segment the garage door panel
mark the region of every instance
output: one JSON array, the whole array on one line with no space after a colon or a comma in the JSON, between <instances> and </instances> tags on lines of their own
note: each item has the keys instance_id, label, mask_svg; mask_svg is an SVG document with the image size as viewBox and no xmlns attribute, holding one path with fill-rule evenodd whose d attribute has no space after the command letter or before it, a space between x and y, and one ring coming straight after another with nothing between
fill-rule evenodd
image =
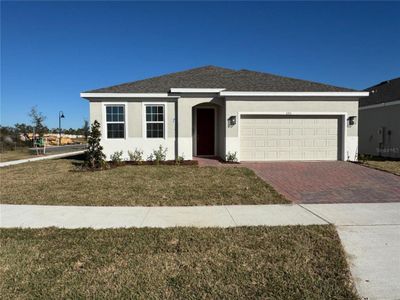
<instances>
[{"instance_id":1,"label":"garage door panel","mask_svg":"<svg viewBox=\"0 0 400 300\"><path fill-rule=\"evenodd\" d=\"M259 160L263 160L265 159L265 155L264 151L255 151L255 159Z\"/></svg>"},{"instance_id":2,"label":"garage door panel","mask_svg":"<svg viewBox=\"0 0 400 300\"><path fill-rule=\"evenodd\" d=\"M278 159L278 155L276 151L265 151L264 154L265 160L276 160Z\"/></svg>"},{"instance_id":3,"label":"garage door panel","mask_svg":"<svg viewBox=\"0 0 400 300\"><path fill-rule=\"evenodd\" d=\"M267 128L267 135L270 136L277 136L278 134L278 129L271 128Z\"/></svg>"},{"instance_id":4,"label":"garage door panel","mask_svg":"<svg viewBox=\"0 0 400 300\"><path fill-rule=\"evenodd\" d=\"M337 128L330 128L327 130L327 134L330 135L337 136L338 132Z\"/></svg>"},{"instance_id":5,"label":"garage door panel","mask_svg":"<svg viewBox=\"0 0 400 300\"><path fill-rule=\"evenodd\" d=\"M337 160L340 146L339 139L340 135L339 116L334 116L330 117L322 116L243 116L240 121L241 161L251 160Z\"/></svg>"},{"instance_id":6,"label":"garage door panel","mask_svg":"<svg viewBox=\"0 0 400 300\"><path fill-rule=\"evenodd\" d=\"M302 152L290 152L290 159L293 160L302 160L304 159L303 154Z\"/></svg>"},{"instance_id":7,"label":"garage door panel","mask_svg":"<svg viewBox=\"0 0 400 300\"><path fill-rule=\"evenodd\" d=\"M337 151L332 150L331 152L331 150L327 152L328 157L332 158L332 160L338 159L337 158Z\"/></svg>"},{"instance_id":8,"label":"garage door panel","mask_svg":"<svg viewBox=\"0 0 400 300\"><path fill-rule=\"evenodd\" d=\"M304 143L304 141L300 139L292 139L291 141L290 139L290 144L291 148L299 147L303 147Z\"/></svg>"},{"instance_id":9,"label":"garage door panel","mask_svg":"<svg viewBox=\"0 0 400 300\"><path fill-rule=\"evenodd\" d=\"M317 128L316 131L316 135L325 136L327 135L327 129L325 128Z\"/></svg>"},{"instance_id":10,"label":"garage door panel","mask_svg":"<svg viewBox=\"0 0 400 300\"><path fill-rule=\"evenodd\" d=\"M290 134L290 129L288 128L281 128L279 131L279 135L282 136L289 136Z\"/></svg>"},{"instance_id":11,"label":"garage door panel","mask_svg":"<svg viewBox=\"0 0 400 300\"><path fill-rule=\"evenodd\" d=\"M278 140L278 146L284 148L288 148L290 145L290 140Z\"/></svg>"},{"instance_id":12,"label":"garage door panel","mask_svg":"<svg viewBox=\"0 0 400 300\"><path fill-rule=\"evenodd\" d=\"M328 136L327 141L328 146L337 146L338 144L338 140L336 139L334 139L330 137L329 138Z\"/></svg>"},{"instance_id":13,"label":"garage door panel","mask_svg":"<svg viewBox=\"0 0 400 300\"><path fill-rule=\"evenodd\" d=\"M259 139L261 140L256 140L255 142L255 146L258 147L265 147L265 140L263 139Z\"/></svg>"},{"instance_id":14,"label":"garage door panel","mask_svg":"<svg viewBox=\"0 0 400 300\"><path fill-rule=\"evenodd\" d=\"M292 120L291 118L291 124L296 125L302 125L303 123L303 119L297 119L293 118Z\"/></svg>"},{"instance_id":15,"label":"garage door panel","mask_svg":"<svg viewBox=\"0 0 400 300\"><path fill-rule=\"evenodd\" d=\"M279 151L278 154L278 159L281 160L290 160L290 152L288 151Z\"/></svg>"},{"instance_id":16,"label":"garage door panel","mask_svg":"<svg viewBox=\"0 0 400 300\"><path fill-rule=\"evenodd\" d=\"M292 128L291 131L291 135L294 136L299 136L303 135L303 130L300 128Z\"/></svg>"},{"instance_id":17,"label":"garage door panel","mask_svg":"<svg viewBox=\"0 0 400 300\"><path fill-rule=\"evenodd\" d=\"M258 136L265 136L266 129L264 128L255 128L255 135Z\"/></svg>"},{"instance_id":18,"label":"garage door panel","mask_svg":"<svg viewBox=\"0 0 400 300\"><path fill-rule=\"evenodd\" d=\"M311 136L315 135L315 128L304 128L303 131L303 135L307 136Z\"/></svg>"},{"instance_id":19,"label":"garage door panel","mask_svg":"<svg viewBox=\"0 0 400 300\"><path fill-rule=\"evenodd\" d=\"M327 145L326 140L324 140L316 139L314 142L314 146L317 147L326 147Z\"/></svg>"}]
</instances>

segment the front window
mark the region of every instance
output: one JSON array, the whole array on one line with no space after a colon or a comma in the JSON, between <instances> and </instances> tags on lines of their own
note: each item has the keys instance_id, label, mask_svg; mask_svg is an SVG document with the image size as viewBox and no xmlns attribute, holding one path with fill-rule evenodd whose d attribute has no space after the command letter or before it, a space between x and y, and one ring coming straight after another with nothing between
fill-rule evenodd
<instances>
[{"instance_id":1,"label":"front window","mask_svg":"<svg viewBox=\"0 0 400 300\"><path fill-rule=\"evenodd\" d=\"M106 106L106 112L107 134L107 138L111 139L118 138L125 138L125 107L122 105L114 105L110 106Z\"/></svg>"},{"instance_id":2,"label":"front window","mask_svg":"<svg viewBox=\"0 0 400 300\"><path fill-rule=\"evenodd\" d=\"M164 138L164 105L146 105L146 137L149 138Z\"/></svg>"}]
</instances>

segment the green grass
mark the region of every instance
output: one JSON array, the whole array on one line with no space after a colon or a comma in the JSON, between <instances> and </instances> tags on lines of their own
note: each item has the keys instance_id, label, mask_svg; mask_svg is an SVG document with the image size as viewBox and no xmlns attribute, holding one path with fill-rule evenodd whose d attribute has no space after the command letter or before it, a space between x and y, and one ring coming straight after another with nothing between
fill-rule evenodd
<instances>
[{"instance_id":1,"label":"green grass","mask_svg":"<svg viewBox=\"0 0 400 300\"><path fill-rule=\"evenodd\" d=\"M69 159L43 161L18 165L0 169L1 183L0 194L2 203L15 204L81 205L141 206L170 205L180 206L188 205L251 204L272 204L289 202L250 170L246 168L226 167L208 167L200 168L196 166L125 166L103 171L90 172L73 172L74 167Z\"/></svg>"},{"instance_id":2,"label":"green grass","mask_svg":"<svg viewBox=\"0 0 400 300\"><path fill-rule=\"evenodd\" d=\"M9 150L2 152L0 152L0 162L3 162L16 160L30 158L37 157L37 155L35 154L31 154L28 148L27 147L25 148L18 148L15 150Z\"/></svg>"},{"instance_id":3,"label":"green grass","mask_svg":"<svg viewBox=\"0 0 400 300\"><path fill-rule=\"evenodd\" d=\"M91 298L112 299L129 298L152 299L221 299L357 299L350 277L343 250L333 225L318 226L256 227L241 227L226 229L206 229L184 228L162 229L119 229L101 230L81 229L77 230L57 229L0 229L0 294L3 299L28 299Z\"/></svg>"}]
</instances>

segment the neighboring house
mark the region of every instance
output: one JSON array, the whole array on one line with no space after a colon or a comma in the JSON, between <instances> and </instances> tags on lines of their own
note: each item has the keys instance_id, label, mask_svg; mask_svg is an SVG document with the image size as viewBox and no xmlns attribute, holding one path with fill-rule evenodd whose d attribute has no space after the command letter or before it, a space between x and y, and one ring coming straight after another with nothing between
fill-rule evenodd
<instances>
[{"instance_id":1,"label":"neighboring house","mask_svg":"<svg viewBox=\"0 0 400 300\"><path fill-rule=\"evenodd\" d=\"M238 161L316 160L354 160L357 156L358 140L357 123L354 123L358 115L358 97L367 96L369 92L363 92L312 82L246 70L235 70L211 66L207 66L128 83L122 84L81 93L81 97L90 100L90 121L98 120L102 127L102 144L108 158L115 151L123 150L126 158L128 150L132 151L136 148L143 150L146 157L161 145L168 150L167 159L173 159L178 155L183 155L185 159L190 159L194 156L218 156L224 159L228 153L236 153Z\"/></svg>"},{"instance_id":2,"label":"neighboring house","mask_svg":"<svg viewBox=\"0 0 400 300\"><path fill-rule=\"evenodd\" d=\"M369 97L361 98L359 105L359 134L360 138L359 145L359 150L360 154L366 154L385 157L400 158L400 78L389 80L366 89L370 93Z\"/></svg>"}]
</instances>

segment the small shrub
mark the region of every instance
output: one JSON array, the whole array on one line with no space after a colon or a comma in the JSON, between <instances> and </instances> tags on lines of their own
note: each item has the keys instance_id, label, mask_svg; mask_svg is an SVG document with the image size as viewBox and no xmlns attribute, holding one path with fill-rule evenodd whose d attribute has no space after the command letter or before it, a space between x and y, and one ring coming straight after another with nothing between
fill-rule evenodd
<instances>
[{"instance_id":1,"label":"small shrub","mask_svg":"<svg viewBox=\"0 0 400 300\"><path fill-rule=\"evenodd\" d=\"M152 152L147 158L146 160L150 162L154 161L154 156Z\"/></svg>"},{"instance_id":2,"label":"small shrub","mask_svg":"<svg viewBox=\"0 0 400 300\"><path fill-rule=\"evenodd\" d=\"M141 164L143 161L143 151L136 148L134 151L135 152L128 151L128 154L130 161L137 162L139 164Z\"/></svg>"},{"instance_id":3,"label":"small shrub","mask_svg":"<svg viewBox=\"0 0 400 300\"><path fill-rule=\"evenodd\" d=\"M123 151L115 151L114 153L110 155L110 159L113 163L117 164L121 164L123 160L122 159Z\"/></svg>"},{"instance_id":4,"label":"small shrub","mask_svg":"<svg viewBox=\"0 0 400 300\"><path fill-rule=\"evenodd\" d=\"M226 161L231 162L238 162L237 156L237 152L232 152L228 151L228 154L226 156Z\"/></svg>"},{"instance_id":5,"label":"small shrub","mask_svg":"<svg viewBox=\"0 0 400 300\"><path fill-rule=\"evenodd\" d=\"M153 152L152 154L154 159L152 160L155 161L157 165L158 164L162 161L165 161L166 159L166 155L168 148L163 149L162 145L160 145L158 149L159 150L153 150Z\"/></svg>"},{"instance_id":6,"label":"small shrub","mask_svg":"<svg viewBox=\"0 0 400 300\"><path fill-rule=\"evenodd\" d=\"M181 156L178 155L175 160L175 164L178 165L180 165L184 160L184 154L183 152Z\"/></svg>"}]
</instances>

